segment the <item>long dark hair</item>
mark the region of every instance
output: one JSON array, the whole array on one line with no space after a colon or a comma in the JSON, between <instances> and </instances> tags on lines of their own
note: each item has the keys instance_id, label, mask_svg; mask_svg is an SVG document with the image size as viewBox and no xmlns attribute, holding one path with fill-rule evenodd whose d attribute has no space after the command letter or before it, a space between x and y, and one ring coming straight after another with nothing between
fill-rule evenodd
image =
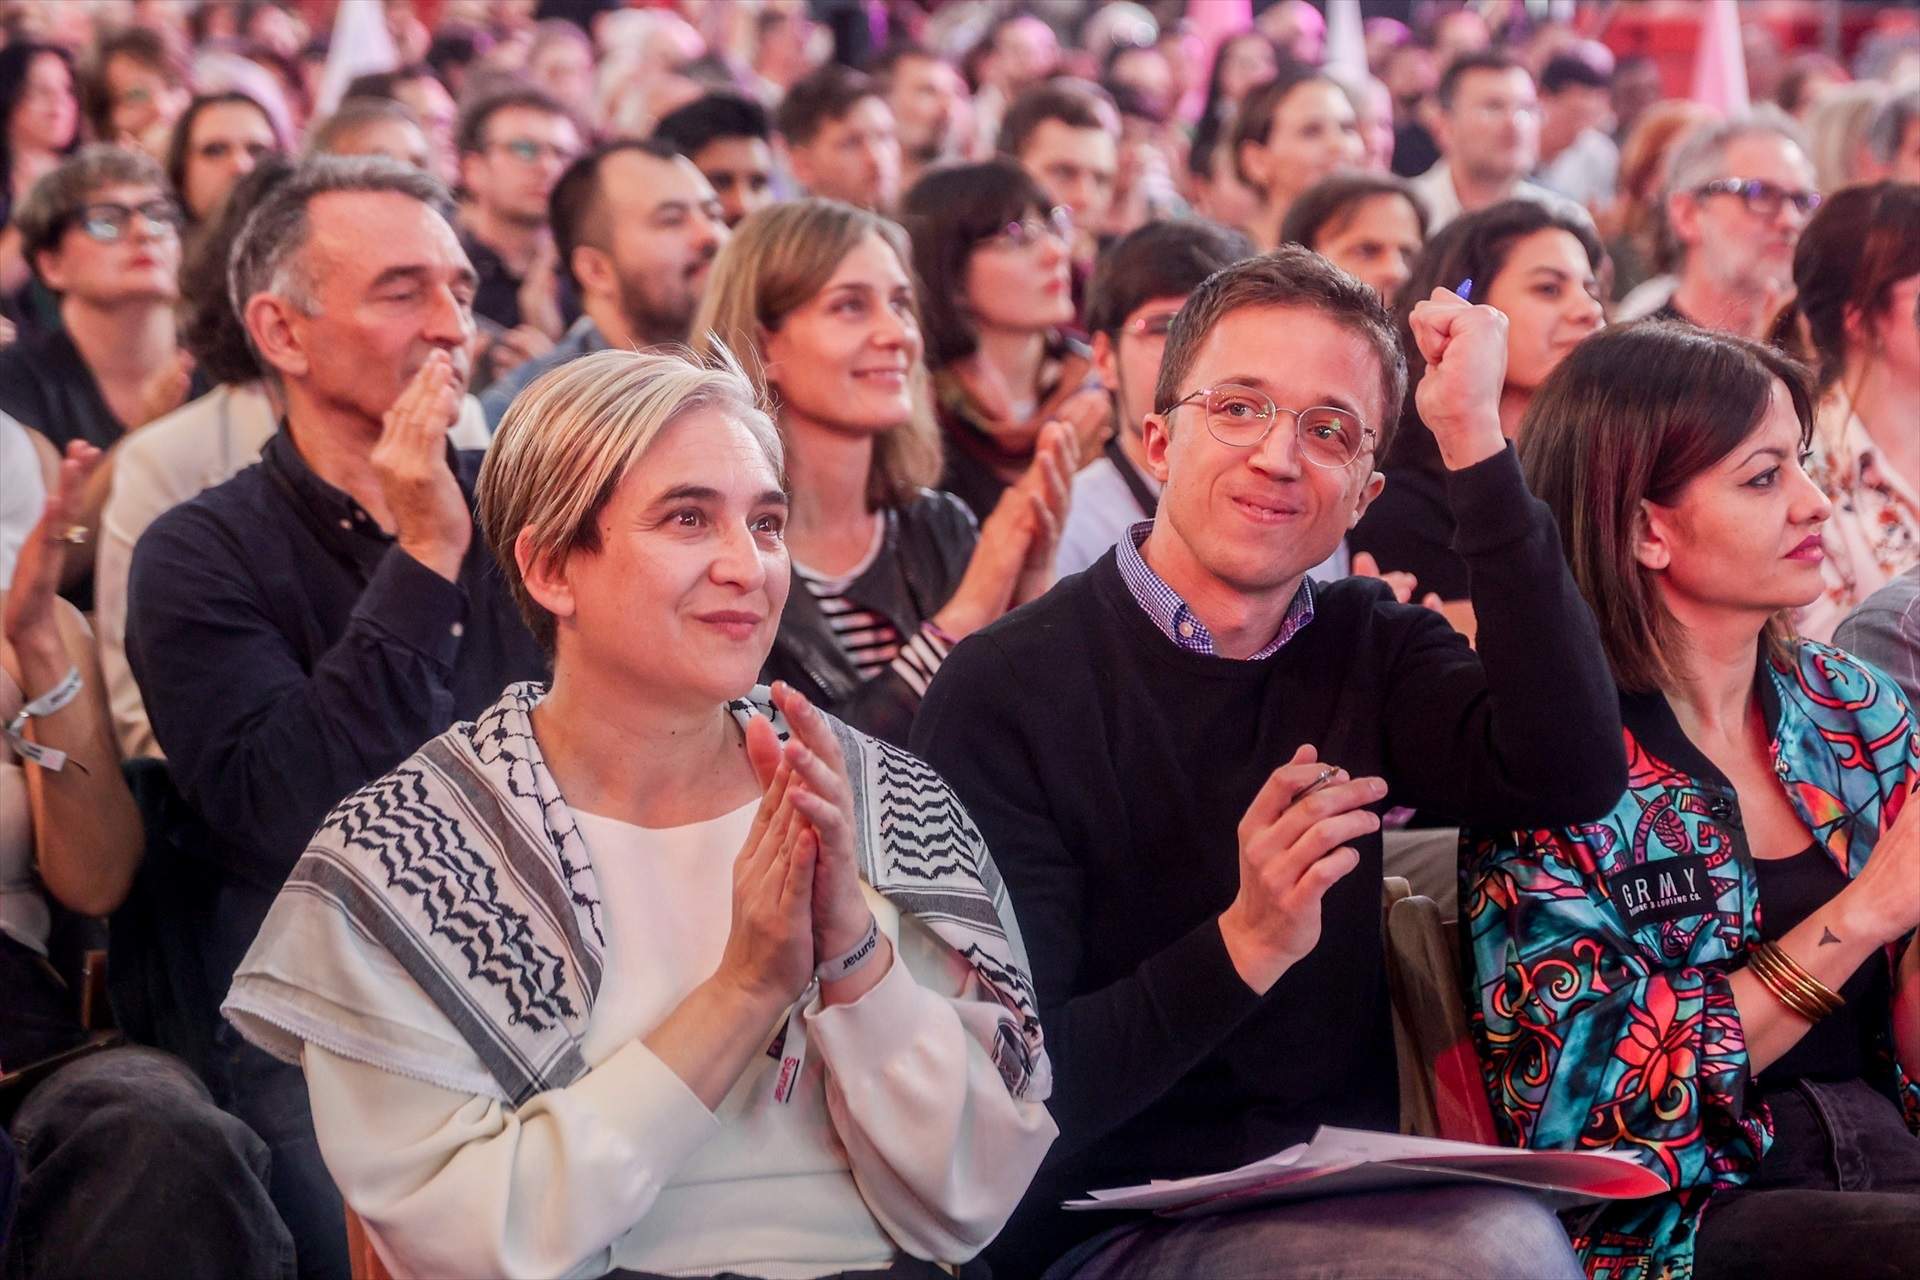
<instances>
[{"instance_id":1,"label":"long dark hair","mask_svg":"<svg viewBox=\"0 0 1920 1280\"><path fill-rule=\"evenodd\" d=\"M1766 345L1680 323L1645 322L1605 329L1577 345L1540 387L1526 413L1518 450L1528 489L1552 510L1574 580L1594 613L1616 683L1629 691L1650 692L1673 687L1684 668L1680 626L1661 602L1653 577L1635 558L1643 501L1670 506L1689 482L1724 459L1752 434L1768 409L1775 381L1785 384L1800 423L1802 449L1812 440L1812 385L1806 367ZM1776 657L1786 656L1792 632L1784 614L1769 621L1765 640Z\"/></svg>"},{"instance_id":2,"label":"long dark hair","mask_svg":"<svg viewBox=\"0 0 1920 1280\"><path fill-rule=\"evenodd\" d=\"M1550 228L1564 231L1578 239L1596 273L1604 259L1604 250L1590 225L1533 200L1512 199L1458 217L1434 234L1415 261L1395 303L1394 315L1409 367L1409 386L1416 388L1425 371L1425 361L1412 335L1410 317L1414 306L1438 288L1452 289L1468 279L1473 282L1468 301L1483 301L1496 276L1503 270L1514 246L1523 238ZM1408 395L1403 403L1400 427L1384 461L1385 466L1436 470L1442 466L1436 442L1419 421L1414 396Z\"/></svg>"},{"instance_id":3,"label":"long dark hair","mask_svg":"<svg viewBox=\"0 0 1920 1280\"><path fill-rule=\"evenodd\" d=\"M192 217L192 211L186 208L185 176L194 126L200 114L215 106L234 104L246 105L257 111L266 122L276 141L277 150L284 152L288 146L270 112L253 96L237 90L231 90L195 96L177 121L171 134L164 164L168 178L188 217Z\"/></svg>"},{"instance_id":4,"label":"long dark hair","mask_svg":"<svg viewBox=\"0 0 1920 1280\"><path fill-rule=\"evenodd\" d=\"M53 55L65 63L71 77L75 70L72 56L65 48L51 44L27 41L0 48L0 209L10 208L14 158L12 151L11 128L12 116L25 96L31 67L43 55ZM75 132L61 154L70 154L80 143L77 112ZM73 82L76 96L80 88L76 76Z\"/></svg>"},{"instance_id":5,"label":"long dark hair","mask_svg":"<svg viewBox=\"0 0 1920 1280\"><path fill-rule=\"evenodd\" d=\"M1845 323L1850 312L1870 315L1883 309L1896 282L1920 273L1920 184L1885 181L1845 188L1828 196L1801 233L1792 263L1796 294L1774 319L1768 338L1817 367L1819 389L1830 387L1842 374L1850 346Z\"/></svg>"},{"instance_id":6,"label":"long dark hair","mask_svg":"<svg viewBox=\"0 0 1920 1280\"><path fill-rule=\"evenodd\" d=\"M207 223L205 234L194 239L185 251L180 272L180 290L183 308L181 343L193 356L199 369L217 385L241 384L260 377L262 372L248 340L244 322L229 295L228 254L246 220L258 204L292 175L296 166L285 155L268 156L235 184L218 213Z\"/></svg>"},{"instance_id":7,"label":"long dark hair","mask_svg":"<svg viewBox=\"0 0 1920 1280\"><path fill-rule=\"evenodd\" d=\"M1217 48L1210 73L1204 108L1198 121L1189 154L1189 171L1197 176L1211 178L1218 161L1217 148L1231 130L1236 105L1225 102L1223 84L1227 55L1237 44L1250 40L1264 41L1275 54L1276 68L1284 66L1287 60L1267 37L1256 31L1246 31L1225 37Z\"/></svg>"},{"instance_id":8,"label":"long dark hair","mask_svg":"<svg viewBox=\"0 0 1920 1280\"><path fill-rule=\"evenodd\" d=\"M1049 209L1052 204L1034 180L1013 160L999 159L986 162L937 168L923 175L902 199L900 221L910 233L929 370L936 370L973 354L978 348L977 334L967 314L966 280L968 260L980 243L1012 223Z\"/></svg>"}]
</instances>

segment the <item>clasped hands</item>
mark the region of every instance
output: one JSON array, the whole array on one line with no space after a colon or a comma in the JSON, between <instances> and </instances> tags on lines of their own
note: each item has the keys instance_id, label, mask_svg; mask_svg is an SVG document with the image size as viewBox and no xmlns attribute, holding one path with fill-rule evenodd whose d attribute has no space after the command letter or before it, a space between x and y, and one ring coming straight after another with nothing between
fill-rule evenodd
<instances>
[{"instance_id":1,"label":"clasped hands","mask_svg":"<svg viewBox=\"0 0 1920 1280\"><path fill-rule=\"evenodd\" d=\"M753 1003L770 1010L786 1007L806 989L818 964L842 956L863 941L874 918L860 888L851 786L842 749L825 717L789 685L775 683L773 699L793 733L783 744L769 721L756 717L746 727L746 753L765 792L733 870L731 929L716 977L735 987ZM828 1005L856 999L883 976L891 962L891 947L883 935L879 955L845 978L823 985L823 998Z\"/></svg>"}]
</instances>

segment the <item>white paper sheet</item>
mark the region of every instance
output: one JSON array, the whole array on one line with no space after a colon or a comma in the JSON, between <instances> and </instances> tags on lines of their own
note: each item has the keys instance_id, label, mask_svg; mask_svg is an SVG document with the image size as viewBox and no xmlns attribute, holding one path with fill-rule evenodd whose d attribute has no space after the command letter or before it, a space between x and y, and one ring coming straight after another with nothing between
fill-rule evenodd
<instances>
[{"instance_id":1,"label":"white paper sheet","mask_svg":"<svg viewBox=\"0 0 1920 1280\"><path fill-rule=\"evenodd\" d=\"M1148 1211L1175 1216L1194 1216L1283 1200L1445 1183L1463 1179L1515 1186L1538 1192L1558 1205L1596 1200L1641 1198L1670 1190L1664 1180L1627 1155L1609 1152L1534 1151L1322 1126L1311 1141L1233 1170L1181 1179L1156 1180L1144 1185L1093 1190L1086 1198L1064 1202L1067 1209Z\"/></svg>"}]
</instances>

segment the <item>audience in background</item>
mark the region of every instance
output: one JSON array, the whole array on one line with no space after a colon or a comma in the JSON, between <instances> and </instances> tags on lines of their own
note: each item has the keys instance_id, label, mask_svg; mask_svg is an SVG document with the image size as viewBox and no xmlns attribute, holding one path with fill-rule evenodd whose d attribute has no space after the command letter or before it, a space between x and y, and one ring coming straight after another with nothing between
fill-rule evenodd
<instances>
[{"instance_id":1,"label":"audience in background","mask_svg":"<svg viewBox=\"0 0 1920 1280\"><path fill-rule=\"evenodd\" d=\"M1620 161L1619 149L1612 137L1614 118L1610 89L1613 70L1612 54L1595 42L1583 42L1547 61L1539 76L1539 155L1536 179L1539 184L1592 210L1613 200Z\"/></svg>"},{"instance_id":2,"label":"audience in background","mask_svg":"<svg viewBox=\"0 0 1920 1280\"><path fill-rule=\"evenodd\" d=\"M285 413L259 464L162 515L136 543L128 587L127 656L174 784L203 823L217 888L216 931L198 941L217 987L234 971L286 875L329 808L455 721L483 710L510 679L539 677L545 666L473 529L468 499L480 456L447 447L467 382L476 276L438 203L445 194L430 176L383 159L316 158L267 196L248 219L231 253L230 295ZM217 1057L227 1103L273 1150L272 1196L295 1239L302 1277L345 1277L347 1262L341 1201L316 1144L302 1075L221 1028Z\"/></svg>"},{"instance_id":3,"label":"audience in background","mask_svg":"<svg viewBox=\"0 0 1920 1280\"><path fill-rule=\"evenodd\" d=\"M1760 114L1700 127L1675 144L1666 170L1666 216L1679 254L1675 288L1668 302L1651 313L1651 318L1684 321L1741 336L1759 336L1790 287L1795 241L1821 199L1796 126L1776 113Z\"/></svg>"},{"instance_id":4,"label":"audience in background","mask_svg":"<svg viewBox=\"0 0 1920 1280\"><path fill-rule=\"evenodd\" d=\"M459 117L453 96L426 64L411 64L393 71L357 77L348 84L346 98L369 96L398 101L412 111L428 135L433 157L432 173L451 188L461 181L461 163L455 137Z\"/></svg>"},{"instance_id":5,"label":"audience in background","mask_svg":"<svg viewBox=\"0 0 1920 1280\"><path fill-rule=\"evenodd\" d=\"M1672 1186L1672 1194L1604 1206L1576 1225L1576 1245L1593 1270L1761 1279L1903 1270L1920 1239L1920 1142L1901 1118L1920 1105L1912 1064L1920 1059L1920 950L1897 946L1920 922L1920 737L1900 689L1846 654L1792 635L1784 616L1820 593L1820 531L1831 506L1798 462L1814 434L1812 390L1802 369L1767 346L1689 326L1628 324L1579 346L1540 391L1520 437L1527 482L1554 513L1573 576L1599 624L1632 762L1626 786L1593 821L1545 827L1482 821L1464 835L1462 921L1475 1033L1496 1123L1505 1141L1541 1149L1605 1149L1646 1164Z\"/></svg>"},{"instance_id":6,"label":"audience in background","mask_svg":"<svg viewBox=\"0 0 1920 1280\"><path fill-rule=\"evenodd\" d=\"M1396 314L1411 376L1420 376L1427 354L1415 340L1411 318L1420 302L1435 292L1470 285L1469 299L1493 308L1508 318L1504 373L1496 407L1504 437L1517 440L1530 402L1557 365L1605 321L1598 280L1605 256L1589 224L1532 201L1514 199L1462 217L1435 233L1399 296ZM1456 525L1448 472L1429 432L1418 428L1419 403L1409 398L1393 443L1382 455L1387 488L1366 511L1348 538L1353 551L1370 553L1382 569L1413 574L1421 593L1432 592L1449 604L1477 597L1460 544L1467 532ZM1468 627L1460 613L1449 612L1456 622Z\"/></svg>"},{"instance_id":7,"label":"audience in background","mask_svg":"<svg viewBox=\"0 0 1920 1280\"><path fill-rule=\"evenodd\" d=\"M1113 205L1117 175L1120 122L1112 102L1095 85L1057 78L1028 89L1011 103L1003 120L997 144L998 153L1017 162L1040 187L1054 206L1071 214L1073 229L1073 256L1077 270L1090 270Z\"/></svg>"},{"instance_id":8,"label":"audience in background","mask_svg":"<svg viewBox=\"0 0 1920 1280\"><path fill-rule=\"evenodd\" d=\"M1827 199L1800 235L1793 262L1794 297L1775 322L1772 336L1778 345L1803 352L1818 371L1819 397L1809 473L1833 505L1822 531L1824 588L1819 598L1794 615L1799 635L1828 641L1839 621L1883 585L1920 562L1920 375L1920 185L1880 183L1843 189Z\"/></svg>"},{"instance_id":9,"label":"audience in background","mask_svg":"<svg viewBox=\"0 0 1920 1280\"><path fill-rule=\"evenodd\" d=\"M1215 52L1204 102L1189 153L1188 168L1197 185L1196 211L1226 226L1241 227L1250 225L1261 196L1243 182L1230 142L1241 104L1256 88L1273 80L1281 69L1271 41L1256 31L1233 34L1222 41Z\"/></svg>"},{"instance_id":10,"label":"audience in background","mask_svg":"<svg viewBox=\"0 0 1920 1280\"><path fill-rule=\"evenodd\" d=\"M1624 321L1643 317L1668 300L1676 282L1671 274L1678 254L1665 213L1665 186L1671 149L1693 130L1718 119L1712 108L1686 101L1665 101L1645 110L1623 141L1615 203L1598 218L1614 268L1613 291L1619 301L1614 318Z\"/></svg>"},{"instance_id":11,"label":"audience in background","mask_svg":"<svg viewBox=\"0 0 1920 1280\"><path fill-rule=\"evenodd\" d=\"M190 67L166 38L150 28L131 27L102 39L85 85L87 108L95 139L140 148L158 161L164 159L171 132L191 100Z\"/></svg>"},{"instance_id":12,"label":"audience in background","mask_svg":"<svg viewBox=\"0 0 1920 1280\"><path fill-rule=\"evenodd\" d=\"M1281 229L1281 242L1300 244L1319 253L1376 291L1385 305L1391 306L1410 275L1427 236L1426 210L1406 181L1389 175L1369 173L1333 176L1311 187L1293 204Z\"/></svg>"},{"instance_id":13,"label":"audience in background","mask_svg":"<svg viewBox=\"0 0 1920 1280\"><path fill-rule=\"evenodd\" d=\"M413 113L398 101L366 97L346 100L334 114L311 125L306 140L306 154L357 155L379 155L430 173L432 162L430 142Z\"/></svg>"},{"instance_id":14,"label":"audience in background","mask_svg":"<svg viewBox=\"0 0 1920 1280\"><path fill-rule=\"evenodd\" d=\"M1112 401L1091 365L1089 350L1065 332L1074 319L1070 269L1071 220L1017 164L1001 160L932 170L905 195L901 217L909 232L936 409L947 459L940 487L958 497L983 521L993 512L1003 492L1030 468L1043 426L1057 418L1073 434L1072 468L1091 458L1111 431Z\"/></svg>"},{"instance_id":15,"label":"audience in background","mask_svg":"<svg viewBox=\"0 0 1920 1280\"><path fill-rule=\"evenodd\" d=\"M1052 586L1054 553L1066 516L1074 443L1061 425L1044 432L1028 470L979 524L958 497L934 491L940 473L941 441L933 416L906 238L896 225L848 205L809 200L782 204L745 223L716 262L706 300L694 324L694 351L710 359L726 348L742 360L761 394L776 407L791 505L785 531L795 579L762 677L786 682L816 704L864 732L904 746L920 698L953 644Z\"/></svg>"},{"instance_id":16,"label":"audience in background","mask_svg":"<svg viewBox=\"0 0 1920 1280\"><path fill-rule=\"evenodd\" d=\"M632 350L687 342L690 324L708 285L711 265L730 233L719 198L693 163L663 142L628 139L604 144L574 162L554 185L550 201L556 257L581 298L582 314L552 350L523 364L489 389L482 401L489 426L498 425L514 397L541 374L582 355L609 347Z\"/></svg>"},{"instance_id":17,"label":"audience in background","mask_svg":"<svg viewBox=\"0 0 1920 1280\"><path fill-rule=\"evenodd\" d=\"M20 247L20 234L14 220L18 208L36 183L78 146L80 118L71 53L57 46L25 41L0 47L0 130L4 130L4 146L0 146L0 233L0 295L10 297L28 281L31 268Z\"/></svg>"},{"instance_id":18,"label":"audience in background","mask_svg":"<svg viewBox=\"0 0 1920 1280\"><path fill-rule=\"evenodd\" d=\"M1875 592L1841 622L1834 632L1834 644L1884 672L1898 684L1910 707L1920 707L1920 564L1916 564Z\"/></svg>"},{"instance_id":19,"label":"audience in background","mask_svg":"<svg viewBox=\"0 0 1920 1280\"><path fill-rule=\"evenodd\" d=\"M58 448L78 439L108 450L129 431L176 407L186 397L187 379L179 354L173 305L178 296L180 214L159 167L142 152L95 143L41 178L15 213L24 252L39 281L59 300L60 328L43 336L0 349L0 409L39 431ZM86 505L88 526L99 504Z\"/></svg>"},{"instance_id":20,"label":"audience in background","mask_svg":"<svg viewBox=\"0 0 1920 1280\"><path fill-rule=\"evenodd\" d=\"M583 149L581 130L559 101L543 90L522 85L495 91L465 107L455 133L461 166L461 188L466 197L460 215L462 246L478 275L474 312L522 359L543 353L572 317L565 314L555 278L556 258L548 215L548 197L559 175Z\"/></svg>"},{"instance_id":21,"label":"audience in background","mask_svg":"<svg viewBox=\"0 0 1920 1280\"><path fill-rule=\"evenodd\" d=\"M1072 500L1055 562L1061 576L1080 572L1104 556L1133 524L1155 517L1161 486L1147 465L1142 423L1152 404L1154 386L1171 323L1188 295L1209 276L1253 254L1252 243L1239 233L1202 222L1157 222L1126 235L1107 250L1089 287L1087 314L1094 371L1113 392L1115 431L1073 480Z\"/></svg>"},{"instance_id":22,"label":"audience in background","mask_svg":"<svg viewBox=\"0 0 1920 1280\"><path fill-rule=\"evenodd\" d=\"M868 69L894 116L901 153L901 191L911 187L925 171L937 165L970 159L974 140L972 106L965 81L951 64L921 46L899 45L883 53Z\"/></svg>"},{"instance_id":23,"label":"audience in background","mask_svg":"<svg viewBox=\"0 0 1920 1280\"><path fill-rule=\"evenodd\" d=\"M795 82L779 106L775 118L786 158L796 182L806 193L880 211L892 210L900 191L901 149L890 108L870 78L841 65L829 64Z\"/></svg>"},{"instance_id":24,"label":"audience in background","mask_svg":"<svg viewBox=\"0 0 1920 1280\"><path fill-rule=\"evenodd\" d=\"M1025 90L1053 76L1059 68L1062 54L1055 30L1035 14L1014 10L995 19L981 40L968 55L962 69L973 93L977 137L971 154L991 154L1009 105Z\"/></svg>"},{"instance_id":25,"label":"audience in background","mask_svg":"<svg viewBox=\"0 0 1920 1280\"><path fill-rule=\"evenodd\" d=\"M1340 171L1359 167L1364 149L1351 99L1335 79L1312 68L1292 67L1250 93L1238 114L1228 142L1229 154L1243 181L1261 195L1260 209L1243 228L1259 250L1271 250L1281 243L1280 228L1294 199L1318 181Z\"/></svg>"},{"instance_id":26,"label":"audience in background","mask_svg":"<svg viewBox=\"0 0 1920 1280\"><path fill-rule=\"evenodd\" d=\"M1392 171L1397 175L1410 178L1426 172L1441 157L1427 122L1441 71L1431 48L1416 42L1401 46L1392 53L1379 72L1393 101L1395 128Z\"/></svg>"},{"instance_id":27,"label":"audience in background","mask_svg":"<svg viewBox=\"0 0 1920 1280\"><path fill-rule=\"evenodd\" d=\"M1412 182L1416 192L1428 208L1430 231L1437 231L1455 218L1510 198L1524 198L1577 211L1579 207L1528 179L1538 163L1540 112L1532 75L1510 55L1496 49L1459 57L1447 65L1436 88L1436 109L1431 115L1441 159Z\"/></svg>"},{"instance_id":28,"label":"audience in background","mask_svg":"<svg viewBox=\"0 0 1920 1280\"><path fill-rule=\"evenodd\" d=\"M1886 87L1874 82L1839 86L1808 113L1805 124L1807 154L1814 168L1817 187L1823 194L1831 194L1848 185L1877 180L1879 167L1866 140L1877 114L1890 95Z\"/></svg>"},{"instance_id":29,"label":"audience in background","mask_svg":"<svg viewBox=\"0 0 1920 1280\"><path fill-rule=\"evenodd\" d=\"M771 120L765 108L752 99L729 91L708 94L662 117L653 135L693 162L715 191L729 227L777 199L773 184L774 168Z\"/></svg>"},{"instance_id":30,"label":"audience in background","mask_svg":"<svg viewBox=\"0 0 1920 1280\"><path fill-rule=\"evenodd\" d=\"M195 228L216 214L220 203L237 180L252 170L263 156L288 150L268 111L252 97L238 90L194 97L175 124L165 161L167 180L181 202L188 228Z\"/></svg>"},{"instance_id":31,"label":"audience in background","mask_svg":"<svg viewBox=\"0 0 1920 1280\"><path fill-rule=\"evenodd\" d=\"M539 23L534 30L527 48L524 70L527 80L543 90L568 111L576 121L591 121L594 115L595 63L592 42L580 26L567 20L549 19Z\"/></svg>"},{"instance_id":32,"label":"audience in background","mask_svg":"<svg viewBox=\"0 0 1920 1280\"><path fill-rule=\"evenodd\" d=\"M1920 88L1913 88L1888 98L1878 111L1869 128L1865 141L1873 162L1882 168L1884 178L1907 183L1920 183Z\"/></svg>"}]
</instances>

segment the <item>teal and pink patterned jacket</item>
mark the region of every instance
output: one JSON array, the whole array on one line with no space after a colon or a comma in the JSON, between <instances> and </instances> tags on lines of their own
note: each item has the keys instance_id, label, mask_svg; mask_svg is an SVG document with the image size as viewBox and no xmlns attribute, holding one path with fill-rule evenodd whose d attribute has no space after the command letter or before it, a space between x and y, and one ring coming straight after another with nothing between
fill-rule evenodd
<instances>
[{"instance_id":1,"label":"teal and pink patterned jacket","mask_svg":"<svg viewBox=\"0 0 1920 1280\"><path fill-rule=\"evenodd\" d=\"M1760 907L1734 790L1682 734L1663 696L1622 695L1629 789L1602 821L1554 830L1466 833L1462 873L1463 958L1473 1025L1495 1120L1505 1140L1521 1147L1626 1151L1669 1180L1674 1194L1607 1207L1573 1241L1594 1280L1685 1280L1692 1272L1693 1236L1711 1192L1744 1184L1772 1142L1772 1121L1764 1104L1748 1101L1748 1054L1728 978L1759 933ZM1912 713L1894 682L1841 650L1800 641L1790 668L1763 661L1758 679L1775 769L1801 819L1851 879L1920 783L1920 742ZM1880 1041L1909 1126L1920 1130L1920 1064L1893 1062L1890 1024Z\"/></svg>"}]
</instances>

